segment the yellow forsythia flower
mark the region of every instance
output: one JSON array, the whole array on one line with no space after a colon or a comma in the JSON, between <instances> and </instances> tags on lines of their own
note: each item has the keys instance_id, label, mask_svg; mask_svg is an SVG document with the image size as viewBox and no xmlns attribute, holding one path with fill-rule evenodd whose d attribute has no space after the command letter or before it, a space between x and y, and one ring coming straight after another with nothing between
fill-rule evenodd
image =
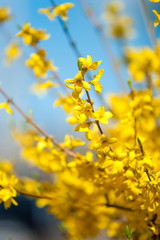
<instances>
[{"instance_id":1,"label":"yellow forsythia flower","mask_svg":"<svg viewBox=\"0 0 160 240\"><path fill-rule=\"evenodd\" d=\"M46 36L45 31L39 29L39 30L34 29L36 28L31 28L30 25L30 23L26 23L28 24L25 24L21 30L17 35L18 37L22 37L25 44L29 45L36 46L37 44L40 40L44 40L48 39L50 35L48 33Z\"/></svg>"},{"instance_id":2,"label":"yellow forsythia flower","mask_svg":"<svg viewBox=\"0 0 160 240\"><path fill-rule=\"evenodd\" d=\"M55 17L53 9L55 9L53 7L49 7L44 9L39 9L39 13L42 13L46 15L50 20L54 20Z\"/></svg>"},{"instance_id":3,"label":"yellow forsythia flower","mask_svg":"<svg viewBox=\"0 0 160 240\"><path fill-rule=\"evenodd\" d=\"M13 202L14 205L18 205L16 201L12 198L17 196L17 193L14 187L17 184L18 180L14 175L12 175L8 177L6 173L2 171L0 171L0 203L3 202L4 202L4 206L6 209L10 207Z\"/></svg>"},{"instance_id":4,"label":"yellow forsythia flower","mask_svg":"<svg viewBox=\"0 0 160 240\"><path fill-rule=\"evenodd\" d=\"M154 3L160 2L160 0L148 0L151 2L156 2Z\"/></svg>"},{"instance_id":5,"label":"yellow forsythia flower","mask_svg":"<svg viewBox=\"0 0 160 240\"><path fill-rule=\"evenodd\" d=\"M92 119L93 117L94 119L99 121L100 122L104 124L107 124L108 122L108 118L111 118L113 116L111 112L107 111L108 112L105 112L105 108L102 106L101 106L98 111L93 113L92 115Z\"/></svg>"},{"instance_id":6,"label":"yellow forsythia flower","mask_svg":"<svg viewBox=\"0 0 160 240\"><path fill-rule=\"evenodd\" d=\"M44 13L50 20L54 20L56 16L58 16L63 20L65 21L68 20L67 11L75 5L71 3L63 3L65 4L61 4L55 7L49 7L45 9L40 9L39 11L40 13Z\"/></svg>"},{"instance_id":7,"label":"yellow forsythia flower","mask_svg":"<svg viewBox=\"0 0 160 240\"><path fill-rule=\"evenodd\" d=\"M116 38L121 39L125 38L129 39L134 37L134 32L132 28L133 22L133 20L129 17L124 15L120 17L119 17L118 21L114 21L114 24L113 22L110 28L111 35Z\"/></svg>"},{"instance_id":8,"label":"yellow forsythia flower","mask_svg":"<svg viewBox=\"0 0 160 240\"><path fill-rule=\"evenodd\" d=\"M156 10L152 10L155 16L156 16L156 21L155 19L154 26L157 27L159 25L160 21L160 15Z\"/></svg>"},{"instance_id":9,"label":"yellow forsythia flower","mask_svg":"<svg viewBox=\"0 0 160 240\"><path fill-rule=\"evenodd\" d=\"M33 69L34 73L36 76L37 77L46 77L47 73L48 70L55 71L58 69L56 67L52 65L52 61L48 60L46 60L46 52L42 49L40 49L36 52L38 53L31 54L31 58L26 61L26 65Z\"/></svg>"},{"instance_id":10,"label":"yellow forsythia flower","mask_svg":"<svg viewBox=\"0 0 160 240\"><path fill-rule=\"evenodd\" d=\"M59 95L59 100L58 98L54 104L55 107L59 106L60 104L61 106L64 110L65 112L70 113L72 112L73 108L74 108L76 103L75 102L72 97L68 95L66 96L61 95L61 93L57 94Z\"/></svg>"},{"instance_id":11,"label":"yellow forsythia flower","mask_svg":"<svg viewBox=\"0 0 160 240\"><path fill-rule=\"evenodd\" d=\"M73 89L75 91L79 92L79 95L82 90L83 87L86 91L87 91L91 90L90 85L89 83L84 81L81 71L77 72L79 73L73 78L75 79L66 79L65 81L66 83L70 83L72 85L66 85L67 87Z\"/></svg>"},{"instance_id":12,"label":"yellow forsythia flower","mask_svg":"<svg viewBox=\"0 0 160 240\"><path fill-rule=\"evenodd\" d=\"M0 10L0 24L10 19L11 17L9 8L5 7L1 7Z\"/></svg>"},{"instance_id":13,"label":"yellow forsythia flower","mask_svg":"<svg viewBox=\"0 0 160 240\"><path fill-rule=\"evenodd\" d=\"M150 72L150 73L155 72L159 69L159 60L158 58L152 49L148 47L145 47L145 48L138 50L131 49L126 51L126 55L129 63L129 69L132 76L135 81L144 81L147 73Z\"/></svg>"},{"instance_id":14,"label":"yellow forsythia flower","mask_svg":"<svg viewBox=\"0 0 160 240\"><path fill-rule=\"evenodd\" d=\"M74 6L74 4L70 3L65 3L60 5L59 5L54 8L54 13L56 16L60 16L63 20L68 20L67 13L68 10Z\"/></svg>"},{"instance_id":15,"label":"yellow forsythia flower","mask_svg":"<svg viewBox=\"0 0 160 240\"><path fill-rule=\"evenodd\" d=\"M5 60L7 64L10 64L19 57L20 57L21 53L21 49L19 47L17 43L12 43L6 48L5 53Z\"/></svg>"},{"instance_id":16,"label":"yellow forsythia flower","mask_svg":"<svg viewBox=\"0 0 160 240\"><path fill-rule=\"evenodd\" d=\"M9 161L8 163L6 159L3 159L2 162L0 160L0 171L2 171L6 173L7 174L11 173L12 171L13 173L13 167L11 163Z\"/></svg>"},{"instance_id":17,"label":"yellow forsythia flower","mask_svg":"<svg viewBox=\"0 0 160 240\"><path fill-rule=\"evenodd\" d=\"M102 76L104 72L104 70L102 69L100 69L97 74L98 75L94 75L94 79L91 81L88 82L91 83L93 86L94 84L94 87L98 95L100 95L100 94L102 91L102 87L99 81Z\"/></svg>"},{"instance_id":18,"label":"yellow forsythia flower","mask_svg":"<svg viewBox=\"0 0 160 240\"><path fill-rule=\"evenodd\" d=\"M36 94L36 95L41 96L45 95L48 89L55 87L59 86L58 85L57 83L54 83L50 80L45 81L47 82L34 83L31 87L31 91Z\"/></svg>"},{"instance_id":19,"label":"yellow forsythia flower","mask_svg":"<svg viewBox=\"0 0 160 240\"><path fill-rule=\"evenodd\" d=\"M118 1L114 0L116 1L112 1L108 3L106 7L107 15L111 15L115 16L115 14L117 14L121 12L124 8L124 4L120 1Z\"/></svg>"},{"instance_id":20,"label":"yellow forsythia flower","mask_svg":"<svg viewBox=\"0 0 160 240\"><path fill-rule=\"evenodd\" d=\"M0 103L0 108L4 108L8 114L13 114L13 112L11 108L10 107L8 102L3 102L5 103Z\"/></svg>"},{"instance_id":21,"label":"yellow forsythia flower","mask_svg":"<svg viewBox=\"0 0 160 240\"><path fill-rule=\"evenodd\" d=\"M65 138L65 142L61 144L63 146L73 150L75 148L79 146L81 146L85 144L85 142L84 142L79 139L74 139L74 137L72 136L66 135Z\"/></svg>"},{"instance_id":22,"label":"yellow forsythia flower","mask_svg":"<svg viewBox=\"0 0 160 240\"><path fill-rule=\"evenodd\" d=\"M78 60L81 64L81 69L79 69L84 71L85 70L96 70L100 64L101 62L102 61L97 62L97 61L92 62L92 60L91 56L87 55L87 59L82 57L81 56Z\"/></svg>"}]
</instances>

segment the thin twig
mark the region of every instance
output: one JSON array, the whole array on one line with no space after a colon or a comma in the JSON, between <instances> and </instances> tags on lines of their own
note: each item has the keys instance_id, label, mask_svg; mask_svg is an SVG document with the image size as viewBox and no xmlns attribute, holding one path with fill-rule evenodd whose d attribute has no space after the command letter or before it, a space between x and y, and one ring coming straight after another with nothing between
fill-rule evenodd
<instances>
[{"instance_id":1,"label":"thin twig","mask_svg":"<svg viewBox=\"0 0 160 240\"><path fill-rule=\"evenodd\" d=\"M88 16L90 21L92 24L94 28L100 37L101 40L105 48L107 56L110 58L113 68L117 78L118 82L120 86L123 91L125 90L125 91L127 90L124 77L123 76L120 65L117 59L112 50L112 48L108 37L106 33L107 32L104 32L103 28L100 22L97 18L94 12L90 7L86 1L87 0L79 0L80 4L81 2L82 7Z\"/></svg>"},{"instance_id":2,"label":"thin twig","mask_svg":"<svg viewBox=\"0 0 160 240\"><path fill-rule=\"evenodd\" d=\"M151 181L152 181L150 176L149 173L148 169L146 167L145 171L150 182Z\"/></svg>"},{"instance_id":3,"label":"thin twig","mask_svg":"<svg viewBox=\"0 0 160 240\"><path fill-rule=\"evenodd\" d=\"M65 34L67 39L68 39L68 41L74 52L77 58L81 57L82 56L79 49L78 48L72 37L72 36L68 28L66 23L62 20L60 19L62 18L58 17L58 20ZM55 1L54 0L50 0L51 5L54 7L58 6L57 5Z\"/></svg>"},{"instance_id":4,"label":"thin twig","mask_svg":"<svg viewBox=\"0 0 160 240\"><path fill-rule=\"evenodd\" d=\"M15 189L17 192L18 193L22 195L34 198L43 199L53 200L53 197L46 196L34 194L35 193L30 193L23 191L19 189ZM129 211L135 211L131 209L123 206L121 206L114 204L106 204L107 207L110 207L122 210Z\"/></svg>"},{"instance_id":5,"label":"thin twig","mask_svg":"<svg viewBox=\"0 0 160 240\"><path fill-rule=\"evenodd\" d=\"M85 89L87 96L88 100L92 107L92 111L94 114L94 110L92 102L90 98L89 92L86 90ZM100 125L98 120L95 121L95 122L102 136L103 132L103 131Z\"/></svg>"},{"instance_id":6,"label":"thin twig","mask_svg":"<svg viewBox=\"0 0 160 240\"><path fill-rule=\"evenodd\" d=\"M65 34L66 38L76 57L77 58L79 58L83 56L81 53L81 52L78 47L74 40L70 31L66 23L58 16L59 17L57 17L60 24ZM101 96L98 96L99 99L108 109L109 107L106 103L105 99L101 93ZM54 1L56 0L49 0L52 6L55 7L57 6L56 2ZM91 77L90 73L87 73L87 77L90 81L92 79L92 75Z\"/></svg>"},{"instance_id":7,"label":"thin twig","mask_svg":"<svg viewBox=\"0 0 160 240\"><path fill-rule=\"evenodd\" d=\"M134 113L134 108L132 113L134 120L134 127L133 125L135 135L134 136L134 144L136 147L137 139L137 120ZM134 101L134 91L131 84L129 84L129 85L131 92L130 91L132 101Z\"/></svg>"},{"instance_id":8,"label":"thin twig","mask_svg":"<svg viewBox=\"0 0 160 240\"><path fill-rule=\"evenodd\" d=\"M49 134L47 133L41 128L29 117L20 109L18 105L16 105L14 101L10 98L9 97L6 93L2 88L0 88L0 92L6 99L9 103L13 105L13 106L20 114L21 115L25 118L26 122L33 126L36 130L48 139L50 139L51 142L56 146L62 150L68 155L72 157L76 157L76 154L67 148L64 147L59 143L51 136L47 135Z\"/></svg>"},{"instance_id":9,"label":"thin twig","mask_svg":"<svg viewBox=\"0 0 160 240\"><path fill-rule=\"evenodd\" d=\"M139 0L140 7L144 21L145 25L149 38L150 42L152 47L154 48L156 43L156 39L154 30L153 25L151 21L150 16L147 5L146 0Z\"/></svg>"},{"instance_id":10,"label":"thin twig","mask_svg":"<svg viewBox=\"0 0 160 240\"><path fill-rule=\"evenodd\" d=\"M85 90L88 100L88 101L90 104L92 108L92 112L94 113L95 112L94 109L93 104L88 91L86 90ZM100 125L98 120L95 121L95 122L102 136L103 132L103 131ZM85 81L84 76L84 75L82 72L83 81Z\"/></svg>"},{"instance_id":11,"label":"thin twig","mask_svg":"<svg viewBox=\"0 0 160 240\"><path fill-rule=\"evenodd\" d=\"M117 208L118 209L128 211L135 211L133 209L122 206L117 205L113 204L106 204L107 207Z\"/></svg>"},{"instance_id":12,"label":"thin twig","mask_svg":"<svg viewBox=\"0 0 160 240\"><path fill-rule=\"evenodd\" d=\"M151 91L151 95L155 94L154 93L153 84L152 83L152 79L150 73L148 73L150 72L146 73L146 80L148 89Z\"/></svg>"},{"instance_id":13,"label":"thin twig","mask_svg":"<svg viewBox=\"0 0 160 240\"><path fill-rule=\"evenodd\" d=\"M38 198L43 199L53 200L53 198L48 196L38 195L33 193L29 193L21 190L19 189L15 189L18 194L19 192L19 194L34 198Z\"/></svg>"},{"instance_id":14,"label":"thin twig","mask_svg":"<svg viewBox=\"0 0 160 240\"><path fill-rule=\"evenodd\" d=\"M65 92L69 97L70 95L70 94L66 87L65 87L64 83L56 72L54 72L53 78L55 78Z\"/></svg>"}]
</instances>

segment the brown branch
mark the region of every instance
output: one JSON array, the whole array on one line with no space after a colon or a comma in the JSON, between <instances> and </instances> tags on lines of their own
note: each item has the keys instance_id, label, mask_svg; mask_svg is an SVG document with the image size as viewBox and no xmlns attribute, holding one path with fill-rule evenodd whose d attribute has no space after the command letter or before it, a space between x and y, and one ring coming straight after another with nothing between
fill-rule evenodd
<instances>
[{"instance_id":1,"label":"brown branch","mask_svg":"<svg viewBox=\"0 0 160 240\"><path fill-rule=\"evenodd\" d=\"M53 198L48 196L33 194L35 193L29 193L19 189L15 189L17 192L18 193L22 195L29 196L27 197L37 198L44 199L53 200Z\"/></svg>"},{"instance_id":2,"label":"brown branch","mask_svg":"<svg viewBox=\"0 0 160 240\"><path fill-rule=\"evenodd\" d=\"M133 209L122 206L117 205L115 204L111 204L107 203L106 206L109 207L116 208L121 210L130 211L135 211Z\"/></svg>"},{"instance_id":3,"label":"brown branch","mask_svg":"<svg viewBox=\"0 0 160 240\"><path fill-rule=\"evenodd\" d=\"M94 110L92 102L90 98L89 92L86 90L85 89L89 103L91 104L93 113L94 113ZM95 122L101 134L103 134L103 131L100 125L98 120L95 121Z\"/></svg>"},{"instance_id":4,"label":"brown branch","mask_svg":"<svg viewBox=\"0 0 160 240\"><path fill-rule=\"evenodd\" d=\"M146 80L148 89L151 91L151 96L155 95L154 94L154 91L152 81L151 75L148 71L146 74Z\"/></svg>"},{"instance_id":5,"label":"brown branch","mask_svg":"<svg viewBox=\"0 0 160 240\"><path fill-rule=\"evenodd\" d=\"M85 91L88 99L88 101L92 107L92 112L94 113L95 112L94 109L93 104L90 97L89 93L86 89ZM98 120L95 121L95 122L101 134L103 134L103 131L100 125ZM84 75L82 72L83 81L85 81L84 76Z\"/></svg>"},{"instance_id":6,"label":"brown branch","mask_svg":"<svg viewBox=\"0 0 160 240\"><path fill-rule=\"evenodd\" d=\"M17 192L18 193L22 195L23 195L34 198L44 199L53 200L53 197L46 196L42 195L38 195L33 193L29 193L22 190L16 189L15 189ZM117 208L118 209L128 211L135 211L131 209L126 207L113 204L106 204L107 207Z\"/></svg>"},{"instance_id":7,"label":"brown branch","mask_svg":"<svg viewBox=\"0 0 160 240\"><path fill-rule=\"evenodd\" d=\"M47 138L50 139L51 142L56 146L62 150L68 155L72 157L76 157L76 154L69 149L62 146L61 145L61 144L56 141L52 136L49 136L47 132L46 132L41 128L29 117L20 109L18 105L16 105L14 101L10 98L9 97L2 88L0 88L0 92L6 99L9 103L13 105L13 106L20 114L21 115L23 116L27 123L28 123L34 127L37 131Z\"/></svg>"},{"instance_id":8,"label":"brown branch","mask_svg":"<svg viewBox=\"0 0 160 240\"><path fill-rule=\"evenodd\" d=\"M150 176L149 173L148 169L146 167L145 171L150 182L151 181L152 181Z\"/></svg>"},{"instance_id":9,"label":"brown branch","mask_svg":"<svg viewBox=\"0 0 160 240\"><path fill-rule=\"evenodd\" d=\"M88 101L91 105L92 107L92 111L94 114L95 111L94 110L93 103L91 99L88 91L86 90L85 90L87 95ZM95 122L99 130L101 135L104 134L102 129L98 120L95 120ZM111 146L110 147L110 151L114 152L113 151L113 150ZM84 78L84 75L82 72L83 79L85 82Z\"/></svg>"},{"instance_id":10,"label":"brown branch","mask_svg":"<svg viewBox=\"0 0 160 240\"><path fill-rule=\"evenodd\" d=\"M29 193L22 190L16 189L14 190L18 191L16 192L22 195L34 198L43 199L53 200L53 197L46 196L42 195L38 195L33 193ZM135 210L122 206L121 206L114 204L106 204L107 208L108 207L114 208L127 211L133 211Z\"/></svg>"}]
</instances>

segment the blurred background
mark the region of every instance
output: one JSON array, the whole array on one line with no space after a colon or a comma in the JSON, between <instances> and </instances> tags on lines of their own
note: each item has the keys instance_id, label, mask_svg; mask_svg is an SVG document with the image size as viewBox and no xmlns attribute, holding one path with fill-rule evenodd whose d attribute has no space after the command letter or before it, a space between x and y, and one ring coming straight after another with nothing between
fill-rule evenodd
<instances>
[{"instance_id":1,"label":"blurred background","mask_svg":"<svg viewBox=\"0 0 160 240\"><path fill-rule=\"evenodd\" d=\"M26 23L30 22L32 27L44 29L51 35L49 39L41 42L39 46L45 49L48 55L48 59L53 59L55 67L58 67L58 73L62 81L68 78L72 78L78 73L77 62L78 55L69 43L63 28L58 18L51 22L45 15L38 13L38 9L51 6L52 1L46 0L16 0L12 1L8 0L0 0L0 7L7 6L10 8L12 17L10 21L0 25L0 78L1 86L12 99L27 113L32 109L34 121L52 135L59 141L63 141L65 134L69 133L79 138L84 136L73 132L73 128L65 121L66 115L60 107L54 109L53 104L57 98L57 91L64 93L60 87L53 89L43 97L39 97L30 91L32 85L35 81L35 77L32 71L25 66L25 62L34 50L29 46L25 46L21 40L15 36L19 31L19 27ZM143 5L146 1L146 10L153 25L155 18L152 9L160 10L160 4L154 4L148 1L138 0L121 0L124 6L122 13L123 16L129 16L133 21L129 27L133 31L128 31L126 38L118 38L112 35L110 31L109 21L106 17L106 5L113 1L107 0L71 0L76 5L68 11L69 20L65 23L81 55L85 57L89 55L96 61L102 60L101 66L104 70L104 74L101 80L104 97L107 101L109 94L116 92L121 92L127 89L127 81L129 74L125 66L123 53L126 46L140 47L141 46L152 46L153 39L148 32L153 30L152 35L159 39L160 32L158 27L150 30L150 26L147 21ZM29 200L25 198L19 197L19 207L12 206L7 212L0 204L0 240L13 239L17 240L22 239L41 239L47 240L56 239L66 239L62 232L59 230L57 221L45 213L45 209L37 209L34 204L34 200ZM10 128L16 126L22 129L25 123L21 116L15 110L13 116L7 115L5 111L1 109L0 114L0 158L11 160L16 163L16 170L19 175L30 175L37 171L36 169L30 170L27 164L21 159L19 149L13 140L10 133ZM21 57L8 67L5 62L5 50L13 41L18 43L22 51ZM124 79L123 85L117 81L117 77L112 63L111 58L116 58L121 68L121 73ZM95 95L92 96L96 105L100 105L102 101ZM61 0L57 0L55 4L60 4L69 1ZM102 233L101 239L106 239L105 234ZM4 102L4 98L0 96L0 102ZM128 24L126 18L124 25ZM118 22L119 18L114 20Z\"/></svg>"}]
</instances>

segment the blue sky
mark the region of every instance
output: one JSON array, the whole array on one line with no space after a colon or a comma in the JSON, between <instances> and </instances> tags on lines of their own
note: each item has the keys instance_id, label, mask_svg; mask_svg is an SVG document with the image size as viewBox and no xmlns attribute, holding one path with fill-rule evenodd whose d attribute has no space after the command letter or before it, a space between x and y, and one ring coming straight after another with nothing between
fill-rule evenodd
<instances>
[{"instance_id":1,"label":"blue sky","mask_svg":"<svg viewBox=\"0 0 160 240\"><path fill-rule=\"evenodd\" d=\"M24 22L31 22L32 26L36 28L46 29L51 35L50 39L41 43L40 46L46 49L48 53L48 58L54 60L55 65L59 68L58 72L62 80L66 78L72 78L77 72L77 59L67 41L64 33L58 21L51 22L50 20L43 15L38 13L38 9L50 6L50 0L13 0L1 0L0 6L10 6L13 17L12 21L0 27L0 55L1 61L0 68L2 87L27 114L29 109L32 109L34 120L47 131L55 136L58 140L62 140L64 135L68 132L73 135L72 125L71 127L65 122L66 114L59 108L53 108L52 105L57 96L57 90L52 90L52 95L48 94L45 98L41 99L37 98L37 96L30 94L29 88L35 79L31 71L28 70L24 65L25 60L33 50L29 47L27 47L18 39L24 51L24 55L9 68L4 66L3 61L4 48L13 40L15 35L18 31L17 25L23 25ZM75 5L75 7L69 11L69 19L68 26L75 41L83 56L91 55L94 60L102 60L101 66L104 70L104 75L101 82L103 86L103 90L106 95L111 92L119 92L120 90L113 70L109 60L105 53L104 48L99 38L82 9L78 0L71 0ZM129 45L134 46L138 46L149 45L148 35L147 35L138 2L140 0L121 0L126 4L125 13L134 18L134 26L136 29L136 38L132 40L128 41ZM11 139L8 126L10 122L16 122L17 126L22 126L22 118L15 112L13 117L8 116L2 109L0 112L0 129L2 138L0 140L0 144L2 157L9 157L15 153L16 153L15 146ZM95 10L97 16L102 21L101 15L104 8L104 3L110 1L100 0L88 0L88 2ZM113 50L118 56L121 51L121 46L111 39L110 40ZM153 4L146 0L153 20L155 20L151 10L159 5ZM56 0L57 4L68 2L61 0ZM159 28L157 28L156 32L157 38L159 35ZM128 77L125 71L124 73L125 80ZM98 103L98 98L94 97L94 101ZM0 101L4 100L0 95ZM10 147L11 151L7 151Z\"/></svg>"}]
</instances>

